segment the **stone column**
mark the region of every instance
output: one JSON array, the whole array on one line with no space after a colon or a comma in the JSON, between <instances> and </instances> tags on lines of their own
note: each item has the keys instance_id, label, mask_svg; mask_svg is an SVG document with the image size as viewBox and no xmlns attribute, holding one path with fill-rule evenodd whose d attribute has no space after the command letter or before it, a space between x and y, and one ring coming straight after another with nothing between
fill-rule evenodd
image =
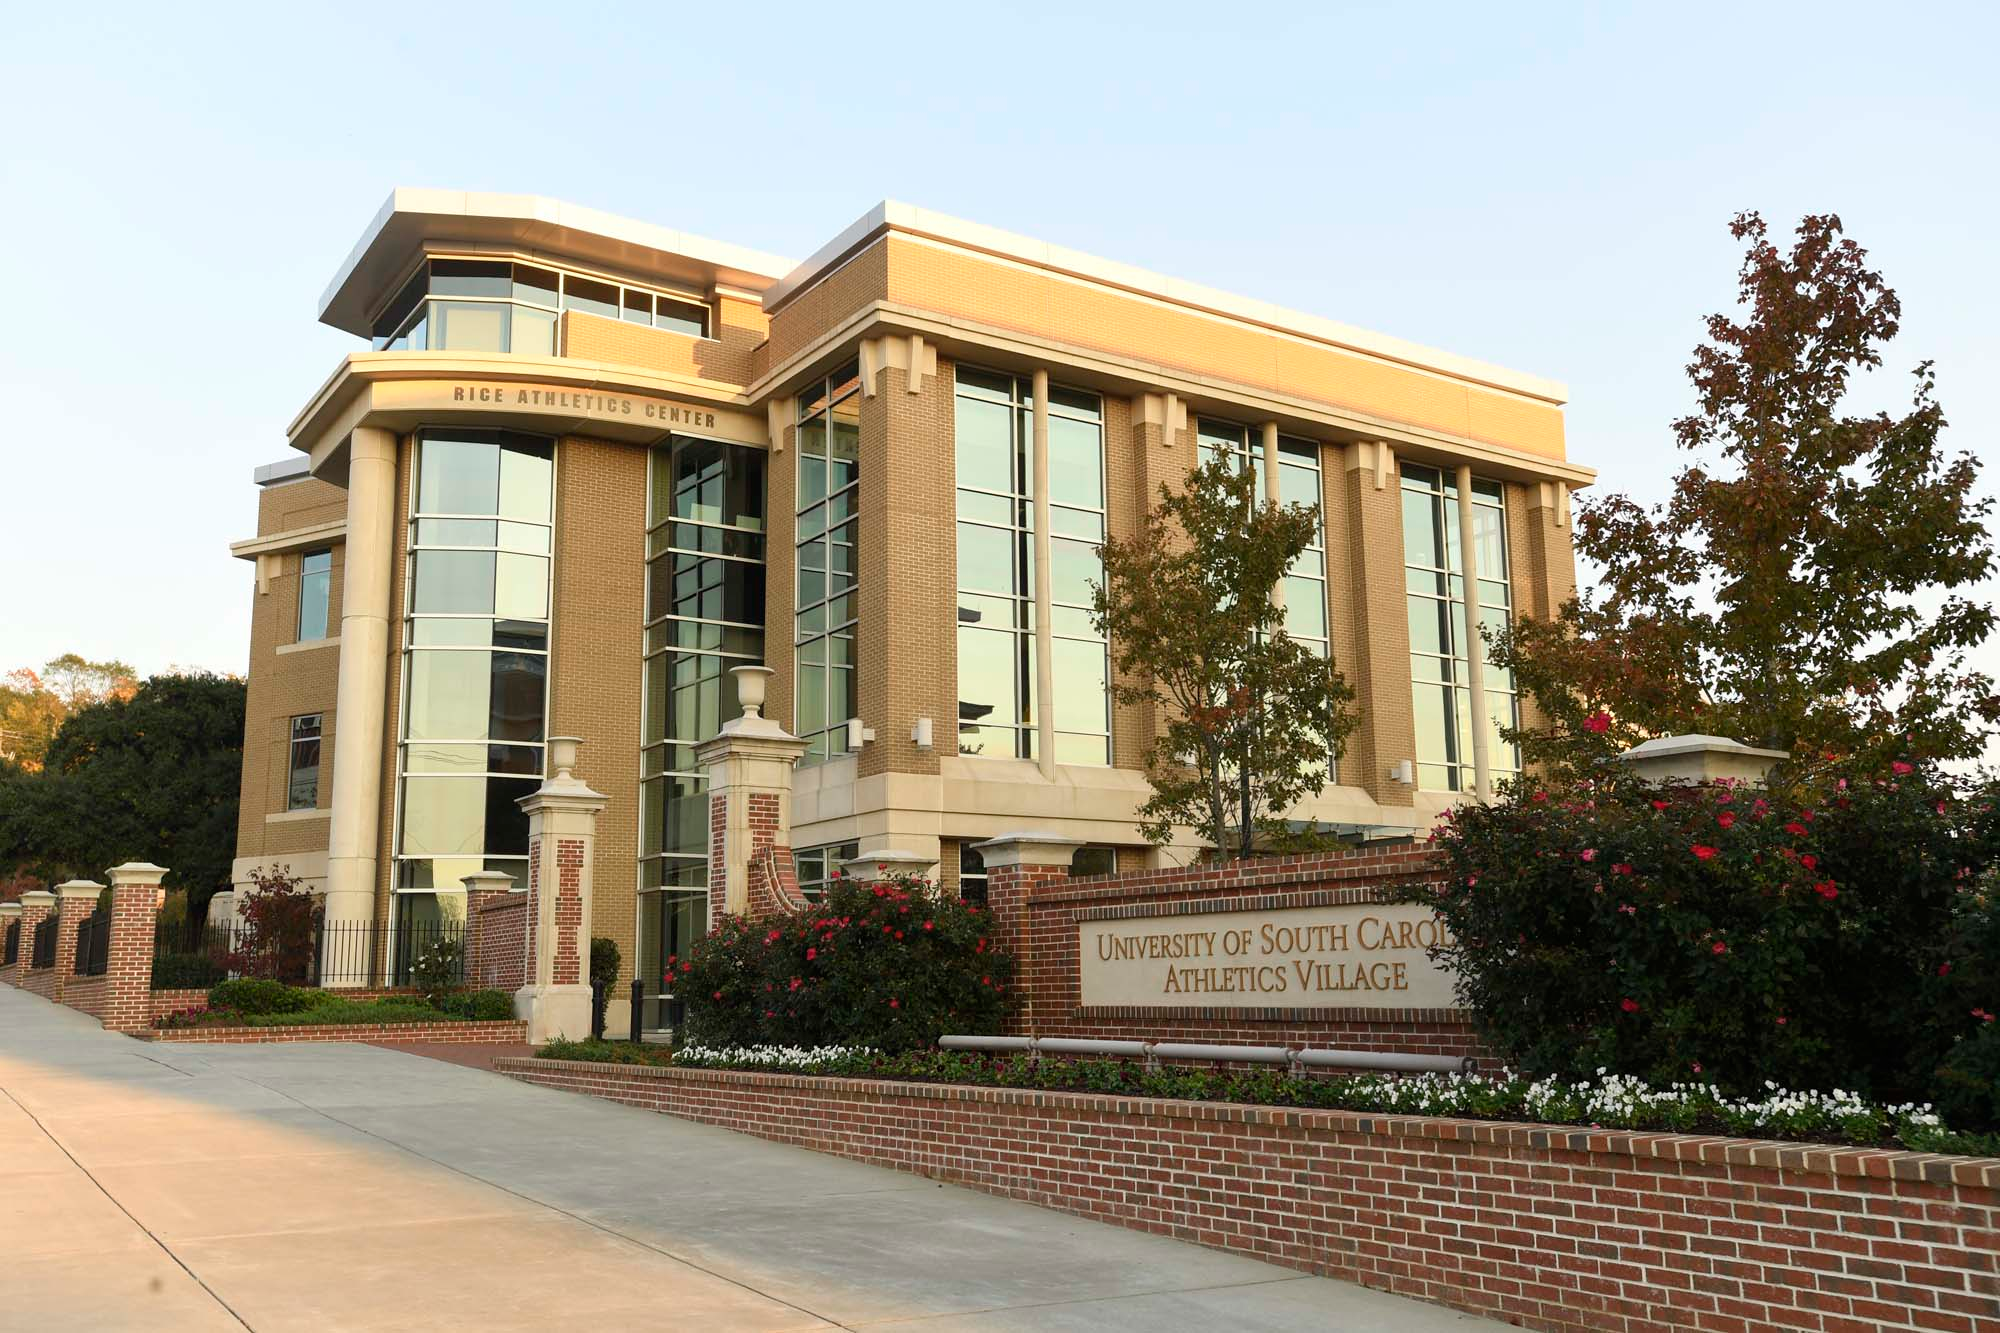
<instances>
[{"instance_id":1,"label":"stone column","mask_svg":"<svg viewBox=\"0 0 2000 1333\"><path fill-rule=\"evenodd\" d=\"M100 1017L106 1030L133 1034L149 1031L152 1020L152 974L157 916L164 894L161 884L167 869L149 863L133 862L114 867L107 872L112 887L111 934L108 965Z\"/></svg>"},{"instance_id":2,"label":"stone column","mask_svg":"<svg viewBox=\"0 0 2000 1333\"><path fill-rule=\"evenodd\" d=\"M743 712L697 749L697 758L709 780L709 919L713 925L724 912L739 915L772 910L776 903L751 901L752 862L764 848L779 849L789 859L793 770L809 745L761 714L770 669L756 665L732 668Z\"/></svg>"},{"instance_id":3,"label":"stone column","mask_svg":"<svg viewBox=\"0 0 2000 1333\"><path fill-rule=\"evenodd\" d=\"M1282 505L1278 424L1273 420L1262 424L1260 431L1260 443L1262 499L1272 505ZM1285 609L1285 586L1281 577L1272 587L1270 595L1272 605L1280 611Z\"/></svg>"},{"instance_id":4,"label":"stone column","mask_svg":"<svg viewBox=\"0 0 2000 1333\"><path fill-rule=\"evenodd\" d=\"M19 925L23 909L19 902L0 903L0 944L4 944L5 933ZM4 962L4 955L0 955L0 975L4 975L10 982L17 976L20 961L25 959L27 946L26 936L17 935L19 950L16 964L11 966Z\"/></svg>"},{"instance_id":5,"label":"stone column","mask_svg":"<svg viewBox=\"0 0 2000 1333\"><path fill-rule=\"evenodd\" d=\"M96 882L78 879L56 885L58 927L56 938L54 979L50 998L59 1003L63 1002L65 992L74 980L78 928L83 919L92 912L105 886Z\"/></svg>"},{"instance_id":6,"label":"stone column","mask_svg":"<svg viewBox=\"0 0 2000 1333\"><path fill-rule=\"evenodd\" d=\"M596 823L608 800L573 776L578 739L551 736L548 749L557 773L519 804L529 816L529 852L527 982L516 993L516 1014L527 1021L529 1042L539 1045L560 1036L579 1040L590 1036L592 996L587 973L591 915L592 872Z\"/></svg>"},{"instance_id":7,"label":"stone column","mask_svg":"<svg viewBox=\"0 0 2000 1333\"><path fill-rule=\"evenodd\" d=\"M1039 1016L1032 1001L1038 990L1031 966L1028 900L1044 886L1066 880L1075 851L1084 844L1082 840L1051 833L1025 832L1006 834L974 845L984 858L988 874L987 908L991 922L991 938L1012 955L1016 964L1015 988L1022 1002L1014 1022L1021 1032L1034 1034Z\"/></svg>"},{"instance_id":8,"label":"stone column","mask_svg":"<svg viewBox=\"0 0 2000 1333\"><path fill-rule=\"evenodd\" d=\"M1034 530L1031 539L1033 552L1035 624L1034 638L1036 695L1033 708L1037 731L1037 757L1039 770L1045 779L1054 779L1056 766L1056 739L1054 693L1052 589L1052 519L1049 476L1049 381L1046 369L1036 369L1032 377L1032 497Z\"/></svg>"},{"instance_id":9,"label":"stone column","mask_svg":"<svg viewBox=\"0 0 2000 1333\"><path fill-rule=\"evenodd\" d=\"M325 907L326 923L373 921L378 865L390 612L390 579L397 539L394 511L397 441L392 431L358 426L350 435L340 655L335 714L333 769Z\"/></svg>"},{"instance_id":10,"label":"stone column","mask_svg":"<svg viewBox=\"0 0 2000 1333\"><path fill-rule=\"evenodd\" d=\"M483 871L461 877L465 890L465 922L463 936L463 962L465 983L470 987L479 988L488 983L481 970L486 966L489 951L484 929L484 911L487 904L503 899L513 891L514 881L512 876L499 871Z\"/></svg>"}]
</instances>

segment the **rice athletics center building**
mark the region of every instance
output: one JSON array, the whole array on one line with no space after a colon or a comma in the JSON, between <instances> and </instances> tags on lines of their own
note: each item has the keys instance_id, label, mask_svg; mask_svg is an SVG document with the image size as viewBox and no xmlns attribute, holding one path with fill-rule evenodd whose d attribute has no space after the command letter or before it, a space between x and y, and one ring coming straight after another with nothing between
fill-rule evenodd
<instances>
[{"instance_id":1,"label":"rice athletics center building","mask_svg":"<svg viewBox=\"0 0 2000 1333\"><path fill-rule=\"evenodd\" d=\"M1086 612L1101 539L1133 533L1161 488L1216 455L1257 473L1268 496L1317 508L1322 532L1282 587L1288 631L1333 658L1357 692L1360 723L1324 795L1295 813L1369 838L1407 836L1518 765L1496 730L1525 707L1466 627L1550 613L1574 588L1567 496L1594 474L1566 460L1562 385L896 203L879 204L802 263L537 197L404 189L391 194L323 293L319 319L358 340L289 424L290 456L257 470L257 534L231 546L256 572L236 881L280 864L324 892L328 919L400 930L464 912L463 876L526 873L528 819L517 804L549 773L550 738L582 737L581 775L608 800L597 827L590 931L619 941L627 975L649 978L709 920L711 815L699 747L740 711L731 667L770 667L764 714L804 742L783 821L805 892L851 859L889 859L971 894L984 887L981 841L1026 828L1075 841L1074 873L1145 869L1186 859L1193 848L1152 849L1135 831L1152 713L1111 700L1108 651Z\"/></svg>"}]
</instances>

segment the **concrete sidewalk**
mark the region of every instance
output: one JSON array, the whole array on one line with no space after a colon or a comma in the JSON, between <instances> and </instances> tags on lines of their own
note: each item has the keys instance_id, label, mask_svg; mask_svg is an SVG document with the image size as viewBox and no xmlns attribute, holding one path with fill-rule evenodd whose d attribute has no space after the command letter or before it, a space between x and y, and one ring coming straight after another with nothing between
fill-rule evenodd
<instances>
[{"instance_id":1,"label":"concrete sidewalk","mask_svg":"<svg viewBox=\"0 0 2000 1333\"><path fill-rule=\"evenodd\" d=\"M173 1046L107 1035L88 1017L0 985L0 1329L268 1330L789 1329L907 1324L926 1330L1094 1329L1466 1330L1506 1326L1222 1254L583 1097L528 1087L484 1071L365 1045Z\"/></svg>"}]
</instances>

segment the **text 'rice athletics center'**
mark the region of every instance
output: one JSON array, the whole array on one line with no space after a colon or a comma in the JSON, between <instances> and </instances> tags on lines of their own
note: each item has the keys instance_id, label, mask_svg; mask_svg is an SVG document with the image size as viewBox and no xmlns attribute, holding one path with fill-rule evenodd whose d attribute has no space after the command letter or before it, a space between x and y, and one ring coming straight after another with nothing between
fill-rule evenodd
<instances>
[{"instance_id":1,"label":"text 'rice athletics center'","mask_svg":"<svg viewBox=\"0 0 2000 1333\"><path fill-rule=\"evenodd\" d=\"M1108 650L1086 611L1102 538L1133 533L1159 492L1206 458L1225 455L1256 472L1269 496L1318 508L1322 534L1282 589L1289 632L1333 656L1357 693L1360 724L1326 793L1297 814L1375 837L1407 835L1517 766L1495 729L1521 710L1506 673L1468 657L1473 626L1551 612L1574 588L1567 497L1594 474L1565 460L1562 385L892 202L875 207L803 264L538 197L398 189L372 221L322 297L320 320L364 340L311 395L287 432L295 454L258 470L258 535L231 548L257 569L237 873L282 864L324 892L328 920L406 927L463 912L461 876L525 872L528 821L517 804L545 775L550 737L583 737L582 772L609 801L598 827L592 932L619 940L627 974L648 978L708 920L709 805L694 750L739 712L730 667L769 665L767 716L806 740L788 818L802 888L881 848L969 894L983 886L979 841L1025 827L1080 840L1076 873L1142 868L1193 850L1149 848L1135 830L1151 711L1111 700Z\"/></svg>"}]
</instances>

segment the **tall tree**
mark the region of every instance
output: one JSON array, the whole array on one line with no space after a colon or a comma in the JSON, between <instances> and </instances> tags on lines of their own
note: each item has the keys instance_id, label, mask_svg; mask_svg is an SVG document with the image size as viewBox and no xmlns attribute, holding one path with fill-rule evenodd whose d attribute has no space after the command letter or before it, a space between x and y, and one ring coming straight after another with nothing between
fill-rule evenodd
<instances>
[{"instance_id":1,"label":"tall tree","mask_svg":"<svg viewBox=\"0 0 2000 1333\"><path fill-rule=\"evenodd\" d=\"M86 704L63 721L38 772L16 771L0 777L0 869L25 868L49 879L77 876L100 878L107 867L132 859L155 861L170 868L169 885L187 890L190 920L202 921L209 896L230 882L235 843L242 754L245 688L240 680L207 674L155 675L128 697Z\"/></svg>"},{"instance_id":2,"label":"tall tree","mask_svg":"<svg viewBox=\"0 0 2000 1333\"><path fill-rule=\"evenodd\" d=\"M131 667L119 661L92 662L72 652L48 662L39 673L29 668L19 668L0 678L0 759L30 770L37 769L63 720L83 706L110 698L129 698L136 688L136 677Z\"/></svg>"},{"instance_id":3,"label":"tall tree","mask_svg":"<svg viewBox=\"0 0 2000 1333\"><path fill-rule=\"evenodd\" d=\"M1288 808L1323 789L1355 720L1348 706L1354 696L1336 668L1287 635L1271 591L1315 537L1317 518L1306 505L1281 506L1258 498L1258 479L1219 460L1192 472L1179 492L1162 486L1160 502L1130 541L1108 540L1103 547L1105 582L1093 585L1093 617L1122 676L1113 693L1124 704L1156 704L1164 722L1146 757L1153 794L1140 810L1145 837L1164 844L1175 827L1191 827L1223 854L1245 858L1260 848L1294 846L1309 838L1283 819Z\"/></svg>"},{"instance_id":4,"label":"tall tree","mask_svg":"<svg viewBox=\"0 0 2000 1333\"><path fill-rule=\"evenodd\" d=\"M1731 234L1746 246L1738 283L1743 316L1714 315L1688 369L1698 409L1672 425L1677 445L1698 457L1678 474L1668 502L1649 509L1618 493L1581 504L1574 524L1576 551L1597 568L1598 586L1566 605L1552 622L1521 621L1502 637L1496 655L1540 706L1550 725L1521 735L1528 759L1571 771L1650 735L1705 731L1792 753L1795 760L1899 752L1951 760L1978 754L2000 713L1992 680L1971 667L1968 654L1992 632L1994 610L1973 594L1994 565L1985 500L1973 496L1978 469L1970 453L1947 453L1930 362L1916 366L1910 410L1897 416L1842 411L1855 374L1882 366L1882 346L1897 334L1901 303L1832 214L1803 218L1788 253L1769 241L1764 220L1748 212L1733 219Z\"/></svg>"}]
</instances>

